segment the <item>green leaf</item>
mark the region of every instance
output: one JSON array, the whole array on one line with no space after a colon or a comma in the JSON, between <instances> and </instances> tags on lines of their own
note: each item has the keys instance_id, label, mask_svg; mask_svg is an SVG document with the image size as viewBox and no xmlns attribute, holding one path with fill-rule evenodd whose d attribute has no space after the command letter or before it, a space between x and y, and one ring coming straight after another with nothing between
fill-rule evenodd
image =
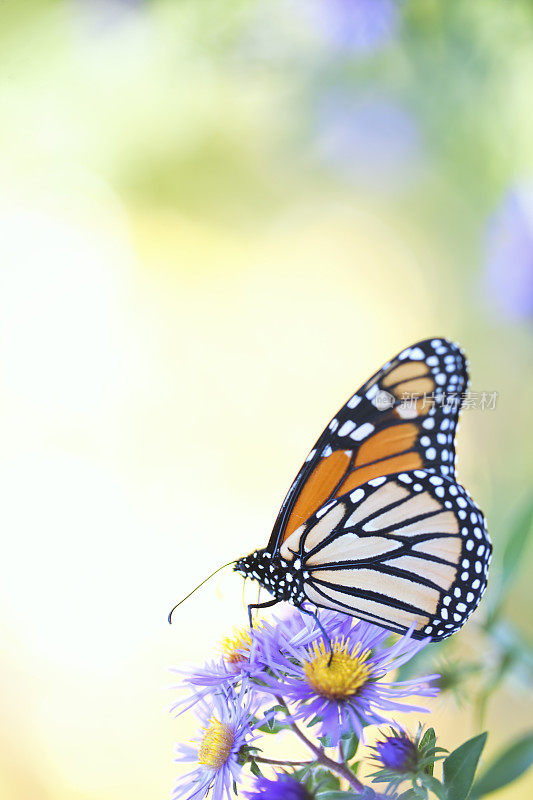
<instances>
[{"instance_id":1,"label":"green leaf","mask_svg":"<svg viewBox=\"0 0 533 800\"><path fill-rule=\"evenodd\" d=\"M434 728L428 728L425 732L419 744L420 749L427 747L434 749L436 745L436 736ZM429 776L433 776L434 767L434 763L430 763L424 768L424 772Z\"/></svg>"},{"instance_id":2,"label":"green leaf","mask_svg":"<svg viewBox=\"0 0 533 800\"><path fill-rule=\"evenodd\" d=\"M257 727L257 729L265 733L270 734L275 734L279 732L288 728L288 725L284 724L273 719L269 720L262 725Z\"/></svg>"},{"instance_id":3,"label":"green leaf","mask_svg":"<svg viewBox=\"0 0 533 800\"><path fill-rule=\"evenodd\" d=\"M421 777L421 782L437 796L441 800L448 800L448 794L446 789L444 785L437 779L431 775L427 774Z\"/></svg>"},{"instance_id":4,"label":"green leaf","mask_svg":"<svg viewBox=\"0 0 533 800\"><path fill-rule=\"evenodd\" d=\"M337 790L327 790L323 792L318 792L315 796L317 800L351 800L360 797L351 792L345 792Z\"/></svg>"},{"instance_id":5,"label":"green leaf","mask_svg":"<svg viewBox=\"0 0 533 800\"><path fill-rule=\"evenodd\" d=\"M276 704L264 712L263 717L264 721L261 726L258 726L258 729L269 734L277 733L289 727L288 726L284 719L277 719L275 715L277 713L285 711L281 705Z\"/></svg>"},{"instance_id":6,"label":"green leaf","mask_svg":"<svg viewBox=\"0 0 533 800\"><path fill-rule=\"evenodd\" d=\"M502 557L500 585L487 625L491 626L497 618L508 591L523 560L523 556L533 524L533 500L530 500L521 510L513 525L506 542Z\"/></svg>"},{"instance_id":7,"label":"green leaf","mask_svg":"<svg viewBox=\"0 0 533 800\"><path fill-rule=\"evenodd\" d=\"M312 773L312 767L308 766L299 769L295 771L291 774L294 779L302 783L309 778Z\"/></svg>"},{"instance_id":8,"label":"green leaf","mask_svg":"<svg viewBox=\"0 0 533 800\"><path fill-rule=\"evenodd\" d=\"M318 737L319 741L321 742L322 746L327 748L333 746L333 741L329 734L325 734L325 735Z\"/></svg>"},{"instance_id":9,"label":"green leaf","mask_svg":"<svg viewBox=\"0 0 533 800\"><path fill-rule=\"evenodd\" d=\"M485 732L465 742L450 754L443 762L443 772L444 782L449 800L466 800L469 794L480 757L486 742L487 736Z\"/></svg>"},{"instance_id":10,"label":"green leaf","mask_svg":"<svg viewBox=\"0 0 533 800\"><path fill-rule=\"evenodd\" d=\"M511 745L498 756L475 783L471 794L471 798L478 798L495 791L517 779L533 764L533 730Z\"/></svg>"},{"instance_id":11,"label":"green leaf","mask_svg":"<svg viewBox=\"0 0 533 800\"><path fill-rule=\"evenodd\" d=\"M353 759L357 751L359 740L355 733L350 733L352 734L343 735L341 739L341 747L342 757L345 762L348 762Z\"/></svg>"},{"instance_id":12,"label":"green leaf","mask_svg":"<svg viewBox=\"0 0 533 800\"><path fill-rule=\"evenodd\" d=\"M340 783L339 778L328 770L320 768L314 772L314 780L312 788L318 791L323 791L340 790Z\"/></svg>"},{"instance_id":13,"label":"green leaf","mask_svg":"<svg viewBox=\"0 0 533 800\"><path fill-rule=\"evenodd\" d=\"M510 535L506 543L502 558L502 584L505 589L513 579L516 572L522 561L522 557L533 523L533 501L529 501L527 505L523 508L516 521L513 527Z\"/></svg>"},{"instance_id":14,"label":"green leaf","mask_svg":"<svg viewBox=\"0 0 533 800\"><path fill-rule=\"evenodd\" d=\"M251 771L253 775L261 777L262 775L261 771L257 763L253 760L250 763L250 771Z\"/></svg>"}]
</instances>

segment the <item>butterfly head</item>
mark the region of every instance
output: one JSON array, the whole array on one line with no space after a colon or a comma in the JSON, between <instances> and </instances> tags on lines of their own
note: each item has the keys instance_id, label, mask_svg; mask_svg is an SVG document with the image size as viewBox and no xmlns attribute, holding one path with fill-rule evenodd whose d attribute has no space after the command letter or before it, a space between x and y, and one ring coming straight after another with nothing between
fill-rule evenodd
<instances>
[{"instance_id":1,"label":"butterfly head","mask_svg":"<svg viewBox=\"0 0 533 800\"><path fill-rule=\"evenodd\" d=\"M273 554L266 549L262 549L240 559L234 564L234 570L249 578L256 580L266 589L279 600L285 600L299 606L306 598L303 592L303 574L297 563L287 561L277 554Z\"/></svg>"}]
</instances>

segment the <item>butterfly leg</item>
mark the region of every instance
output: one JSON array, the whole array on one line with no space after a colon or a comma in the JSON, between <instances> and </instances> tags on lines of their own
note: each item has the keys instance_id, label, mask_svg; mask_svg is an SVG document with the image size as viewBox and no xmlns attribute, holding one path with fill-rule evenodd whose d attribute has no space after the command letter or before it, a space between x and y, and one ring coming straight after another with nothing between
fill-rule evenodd
<instances>
[{"instance_id":1,"label":"butterfly leg","mask_svg":"<svg viewBox=\"0 0 533 800\"><path fill-rule=\"evenodd\" d=\"M262 603L248 604L248 612L250 627L253 628L252 613L252 609L257 609L269 607L275 605L280 601L275 598L273 599Z\"/></svg>"},{"instance_id":2,"label":"butterfly leg","mask_svg":"<svg viewBox=\"0 0 533 800\"><path fill-rule=\"evenodd\" d=\"M303 607L299 606L300 611L309 615L312 616L323 635L325 641L327 642L329 651L328 667L330 666L333 658L333 650L330 638L323 626L319 618L317 613Z\"/></svg>"}]
</instances>

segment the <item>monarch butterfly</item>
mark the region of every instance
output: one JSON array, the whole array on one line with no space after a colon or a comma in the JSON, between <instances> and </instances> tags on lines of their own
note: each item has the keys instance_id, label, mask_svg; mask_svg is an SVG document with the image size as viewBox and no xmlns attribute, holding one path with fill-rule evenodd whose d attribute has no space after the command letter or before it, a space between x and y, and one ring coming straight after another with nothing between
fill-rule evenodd
<instances>
[{"instance_id":1,"label":"monarch butterfly","mask_svg":"<svg viewBox=\"0 0 533 800\"><path fill-rule=\"evenodd\" d=\"M235 570L258 581L274 598L264 603L249 605L249 611L286 600L305 610L310 605L336 610L375 623L397 633L412 629L413 638L444 639L457 631L476 608L484 592L492 549L483 514L465 489L455 481L455 434L460 408L468 380L466 360L459 346L444 339L436 338L415 343L390 360L353 395L329 423L310 452L282 504L267 546L233 562Z\"/></svg>"}]
</instances>

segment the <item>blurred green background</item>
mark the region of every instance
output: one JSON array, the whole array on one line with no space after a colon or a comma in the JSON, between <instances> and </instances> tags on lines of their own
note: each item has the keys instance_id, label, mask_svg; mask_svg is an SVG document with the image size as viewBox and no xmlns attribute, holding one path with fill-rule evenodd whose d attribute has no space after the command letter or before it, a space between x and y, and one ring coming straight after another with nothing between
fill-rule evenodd
<instances>
[{"instance_id":1,"label":"blurred green background","mask_svg":"<svg viewBox=\"0 0 533 800\"><path fill-rule=\"evenodd\" d=\"M169 720L166 665L202 660L216 651L218 639L245 620L240 579L225 573L182 607L172 629L165 622L169 608L212 569L265 543L285 491L314 439L339 405L385 360L420 337L445 336L460 341L470 357L473 392L499 392L495 410L465 409L458 444L459 476L485 511L496 550L487 599L453 645L454 658L484 662L500 682L486 713L488 756L531 724L531 549L521 550L502 620L486 631L506 540L532 489L531 435L533 280L533 7L528 0L129 0L4 0L0 5L0 199L1 517L4 547L0 564L1 702L0 794L8 800L123 800L168 796L175 772L170 745L190 735L192 720ZM447 695L433 704L433 724L450 750L478 729L481 691L475 683L464 682L460 703ZM530 798L533 782L527 778L494 797Z\"/></svg>"}]
</instances>

